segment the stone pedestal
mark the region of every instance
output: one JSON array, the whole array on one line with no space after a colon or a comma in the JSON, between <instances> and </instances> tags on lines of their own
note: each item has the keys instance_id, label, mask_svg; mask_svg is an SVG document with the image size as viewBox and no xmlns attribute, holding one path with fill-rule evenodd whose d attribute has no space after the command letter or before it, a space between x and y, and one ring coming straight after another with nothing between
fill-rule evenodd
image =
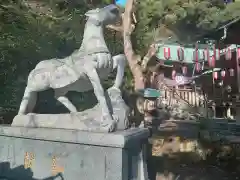
<instances>
[{"instance_id":1,"label":"stone pedestal","mask_svg":"<svg viewBox=\"0 0 240 180\"><path fill-rule=\"evenodd\" d=\"M124 131L112 133L97 133L74 130L68 130L45 128L4 127L0 125L0 177L4 176L5 178L23 180L43 179L90 180L147 180L145 149L149 132L147 129L131 129Z\"/></svg>"}]
</instances>

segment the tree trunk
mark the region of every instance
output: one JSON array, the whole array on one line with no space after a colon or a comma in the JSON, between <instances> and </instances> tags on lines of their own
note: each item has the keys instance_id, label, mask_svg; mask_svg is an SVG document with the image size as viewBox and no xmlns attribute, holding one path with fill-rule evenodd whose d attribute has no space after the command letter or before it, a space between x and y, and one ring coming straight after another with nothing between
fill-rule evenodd
<instances>
[{"instance_id":1,"label":"tree trunk","mask_svg":"<svg viewBox=\"0 0 240 180\"><path fill-rule=\"evenodd\" d=\"M133 49L131 39L131 34L133 30L132 25L132 13L134 0L128 0L126 4L125 11L123 17L123 34L124 46L124 50L126 57L128 61L129 66L134 78L134 84L135 90L140 89L144 89L145 87L145 80L144 75L142 71L141 65L138 64L140 56L136 55Z\"/></svg>"}]
</instances>

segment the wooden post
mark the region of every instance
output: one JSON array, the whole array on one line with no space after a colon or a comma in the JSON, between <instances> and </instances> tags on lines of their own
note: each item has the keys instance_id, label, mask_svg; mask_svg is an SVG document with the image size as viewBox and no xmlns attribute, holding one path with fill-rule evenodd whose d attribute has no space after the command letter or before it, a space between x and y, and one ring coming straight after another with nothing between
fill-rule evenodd
<instances>
[{"instance_id":1,"label":"wooden post","mask_svg":"<svg viewBox=\"0 0 240 180\"><path fill-rule=\"evenodd\" d=\"M237 106L236 109L236 113L235 120L236 118L236 123L240 125L240 107Z\"/></svg>"},{"instance_id":2,"label":"wooden post","mask_svg":"<svg viewBox=\"0 0 240 180\"><path fill-rule=\"evenodd\" d=\"M212 104L213 118L216 118L216 103L214 103Z\"/></svg>"},{"instance_id":3,"label":"wooden post","mask_svg":"<svg viewBox=\"0 0 240 180\"><path fill-rule=\"evenodd\" d=\"M222 102L223 112L223 117L227 117L227 115L226 108L227 110L226 103L225 102Z\"/></svg>"},{"instance_id":4,"label":"wooden post","mask_svg":"<svg viewBox=\"0 0 240 180\"><path fill-rule=\"evenodd\" d=\"M231 106L229 105L228 104L226 112L227 118L231 118Z\"/></svg>"},{"instance_id":5,"label":"wooden post","mask_svg":"<svg viewBox=\"0 0 240 180\"><path fill-rule=\"evenodd\" d=\"M238 93L240 94L240 57L238 51L238 46L236 49L236 66L237 74L236 72L237 78L237 82L238 86L237 84L238 89ZM240 108L238 104L239 102L239 95L238 95L236 99L236 104L235 108L236 112L236 117L235 115L236 123L239 124L240 124Z\"/></svg>"},{"instance_id":6,"label":"wooden post","mask_svg":"<svg viewBox=\"0 0 240 180\"><path fill-rule=\"evenodd\" d=\"M154 119L156 118L156 114L155 112L157 108L156 107L156 98L145 98L144 105L144 127L151 128L152 128L152 124Z\"/></svg>"}]
</instances>

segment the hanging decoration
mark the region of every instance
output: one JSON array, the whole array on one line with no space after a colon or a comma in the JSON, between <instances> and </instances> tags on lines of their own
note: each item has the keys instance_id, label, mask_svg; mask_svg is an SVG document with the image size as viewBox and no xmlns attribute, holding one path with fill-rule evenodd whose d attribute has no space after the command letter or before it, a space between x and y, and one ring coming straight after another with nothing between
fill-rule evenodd
<instances>
[{"instance_id":1,"label":"hanging decoration","mask_svg":"<svg viewBox=\"0 0 240 180\"><path fill-rule=\"evenodd\" d=\"M176 70L172 70L172 79L174 80L176 76Z\"/></svg>"},{"instance_id":2,"label":"hanging decoration","mask_svg":"<svg viewBox=\"0 0 240 180\"><path fill-rule=\"evenodd\" d=\"M196 43L195 50L193 53L193 58L196 64L195 65L197 73L198 72L200 71L200 64L198 63L199 61L199 56L198 43Z\"/></svg>"},{"instance_id":3,"label":"hanging decoration","mask_svg":"<svg viewBox=\"0 0 240 180\"><path fill-rule=\"evenodd\" d=\"M218 78L218 72L213 72L213 76L216 81Z\"/></svg>"},{"instance_id":4,"label":"hanging decoration","mask_svg":"<svg viewBox=\"0 0 240 180\"><path fill-rule=\"evenodd\" d=\"M205 50L203 50L202 53L203 60L206 61L205 52Z\"/></svg>"},{"instance_id":5,"label":"hanging decoration","mask_svg":"<svg viewBox=\"0 0 240 180\"><path fill-rule=\"evenodd\" d=\"M170 52L170 48L169 47L165 47L164 50L164 58L167 60L169 60L171 55Z\"/></svg>"},{"instance_id":6,"label":"hanging decoration","mask_svg":"<svg viewBox=\"0 0 240 180\"><path fill-rule=\"evenodd\" d=\"M232 53L231 48L228 47L226 51L225 58L227 60L231 60L232 58Z\"/></svg>"},{"instance_id":7,"label":"hanging decoration","mask_svg":"<svg viewBox=\"0 0 240 180\"><path fill-rule=\"evenodd\" d=\"M187 73L187 66L182 66L182 71L183 75L186 75Z\"/></svg>"},{"instance_id":8,"label":"hanging decoration","mask_svg":"<svg viewBox=\"0 0 240 180\"><path fill-rule=\"evenodd\" d=\"M209 62L207 63L210 64L210 57L209 50L207 47L205 50L204 48L203 54L204 60Z\"/></svg>"},{"instance_id":9,"label":"hanging decoration","mask_svg":"<svg viewBox=\"0 0 240 180\"><path fill-rule=\"evenodd\" d=\"M229 71L229 75L232 76L234 76L234 69L230 69Z\"/></svg>"},{"instance_id":10,"label":"hanging decoration","mask_svg":"<svg viewBox=\"0 0 240 180\"><path fill-rule=\"evenodd\" d=\"M199 58L198 55L198 49L195 49L194 54L194 58L196 59L194 59L197 64Z\"/></svg>"},{"instance_id":11,"label":"hanging decoration","mask_svg":"<svg viewBox=\"0 0 240 180\"><path fill-rule=\"evenodd\" d=\"M184 49L180 47L177 49L178 60L181 61L185 60L184 59Z\"/></svg>"},{"instance_id":12,"label":"hanging decoration","mask_svg":"<svg viewBox=\"0 0 240 180\"><path fill-rule=\"evenodd\" d=\"M214 56L211 56L209 59L208 63L209 67L214 68L215 66L215 60Z\"/></svg>"},{"instance_id":13,"label":"hanging decoration","mask_svg":"<svg viewBox=\"0 0 240 180\"><path fill-rule=\"evenodd\" d=\"M220 50L216 48L216 45L214 45L213 48L213 55L215 59L215 60L219 60L220 58Z\"/></svg>"},{"instance_id":14,"label":"hanging decoration","mask_svg":"<svg viewBox=\"0 0 240 180\"><path fill-rule=\"evenodd\" d=\"M226 75L226 71L225 70L221 70L221 74L220 72L222 78L224 78Z\"/></svg>"},{"instance_id":15,"label":"hanging decoration","mask_svg":"<svg viewBox=\"0 0 240 180\"><path fill-rule=\"evenodd\" d=\"M213 56L216 61L216 47L214 43L213 48Z\"/></svg>"},{"instance_id":16,"label":"hanging decoration","mask_svg":"<svg viewBox=\"0 0 240 180\"><path fill-rule=\"evenodd\" d=\"M213 55L212 59L211 57L212 67L215 67L216 61L215 57Z\"/></svg>"},{"instance_id":17,"label":"hanging decoration","mask_svg":"<svg viewBox=\"0 0 240 180\"><path fill-rule=\"evenodd\" d=\"M216 49L214 44L213 49L213 55L209 58L208 65L209 63L209 67L214 68L215 67L216 55Z\"/></svg>"},{"instance_id":18,"label":"hanging decoration","mask_svg":"<svg viewBox=\"0 0 240 180\"><path fill-rule=\"evenodd\" d=\"M240 48L238 48L237 51L237 58L240 64Z\"/></svg>"},{"instance_id":19,"label":"hanging decoration","mask_svg":"<svg viewBox=\"0 0 240 180\"><path fill-rule=\"evenodd\" d=\"M201 70L201 66L200 63L197 62L195 65L197 73L198 72Z\"/></svg>"},{"instance_id":20,"label":"hanging decoration","mask_svg":"<svg viewBox=\"0 0 240 180\"><path fill-rule=\"evenodd\" d=\"M176 83L179 85L184 85L186 81L187 81L185 77L181 75L177 75L175 78Z\"/></svg>"},{"instance_id":21,"label":"hanging decoration","mask_svg":"<svg viewBox=\"0 0 240 180\"><path fill-rule=\"evenodd\" d=\"M218 49L216 49L216 60L220 60L221 55L220 54L220 50Z\"/></svg>"}]
</instances>

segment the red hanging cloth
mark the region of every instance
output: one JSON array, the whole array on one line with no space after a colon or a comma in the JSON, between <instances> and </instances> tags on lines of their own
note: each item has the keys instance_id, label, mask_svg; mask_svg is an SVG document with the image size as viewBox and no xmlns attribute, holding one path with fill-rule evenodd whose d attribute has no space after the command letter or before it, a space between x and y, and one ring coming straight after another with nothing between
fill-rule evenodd
<instances>
[{"instance_id":1,"label":"red hanging cloth","mask_svg":"<svg viewBox=\"0 0 240 180\"><path fill-rule=\"evenodd\" d=\"M221 76L223 79L226 75L226 71L225 70L221 70Z\"/></svg>"},{"instance_id":2,"label":"red hanging cloth","mask_svg":"<svg viewBox=\"0 0 240 180\"><path fill-rule=\"evenodd\" d=\"M208 59L211 59L208 61L209 67L214 68L215 66L215 60L214 56L212 56Z\"/></svg>"},{"instance_id":3,"label":"red hanging cloth","mask_svg":"<svg viewBox=\"0 0 240 180\"><path fill-rule=\"evenodd\" d=\"M200 63L197 62L195 65L196 66L196 70L198 73L201 69L201 67Z\"/></svg>"},{"instance_id":4,"label":"red hanging cloth","mask_svg":"<svg viewBox=\"0 0 240 180\"><path fill-rule=\"evenodd\" d=\"M208 60L209 67L210 65L210 58L209 49L207 47L204 51L204 57L207 62Z\"/></svg>"},{"instance_id":5,"label":"red hanging cloth","mask_svg":"<svg viewBox=\"0 0 240 180\"><path fill-rule=\"evenodd\" d=\"M237 51L237 58L239 62L237 63L240 63L240 48L238 48Z\"/></svg>"},{"instance_id":6,"label":"red hanging cloth","mask_svg":"<svg viewBox=\"0 0 240 180\"><path fill-rule=\"evenodd\" d=\"M226 51L225 58L227 60L231 60L232 58L232 52L230 47L228 47Z\"/></svg>"},{"instance_id":7,"label":"red hanging cloth","mask_svg":"<svg viewBox=\"0 0 240 180\"><path fill-rule=\"evenodd\" d=\"M170 48L169 47L165 47L164 50L164 56L165 60L169 60L171 55L170 52Z\"/></svg>"},{"instance_id":8,"label":"red hanging cloth","mask_svg":"<svg viewBox=\"0 0 240 180\"><path fill-rule=\"evenodd\" d=\"M216 45L214 46L215 52L215 58L216 60L220 60L220 49L215 47L217 46Z\"/></svg>"},{"instance_id":9,"label":"red hanging cloth","mask_svg":"<svg viewBox=\"0 0 240 180\"><path fill-rule=\"evenodd\" d=\"M213 54L215 60L216 58L216 48L214 44L213 46Z\"/></svg>"},{"instance_id":10,"label":"red hanging cloth","mask_svg":"<svg viewBox=\"0 0 240 180\"><path fill-rule=\"evenodd\" d=\"M172 70L172 79L174 80L176 76L176 70Z\"/></svg>"},{"instance_id":11,"label":"red hanging cloth","mask_svg":"<svg viewBox=\"0 0 240 180\"><path fill-rule=\"evenodd\" d=\"M198 72L200 71L200 64L198 63L199 61L199 57L198 44L196 43L195 51L193 52L193 56L196 64L195 65L197 73Z\"/></svg>"},{"instance_id":12,"label":"red hanging cloth","mask_svg":"<svg viewBox=\"0 0 240 180\"><path fill-rule=\"evenodd\" d=\"M213 72L213 76L216 81L218 78L218 72Z\"/></svg>"}]
</instances>

